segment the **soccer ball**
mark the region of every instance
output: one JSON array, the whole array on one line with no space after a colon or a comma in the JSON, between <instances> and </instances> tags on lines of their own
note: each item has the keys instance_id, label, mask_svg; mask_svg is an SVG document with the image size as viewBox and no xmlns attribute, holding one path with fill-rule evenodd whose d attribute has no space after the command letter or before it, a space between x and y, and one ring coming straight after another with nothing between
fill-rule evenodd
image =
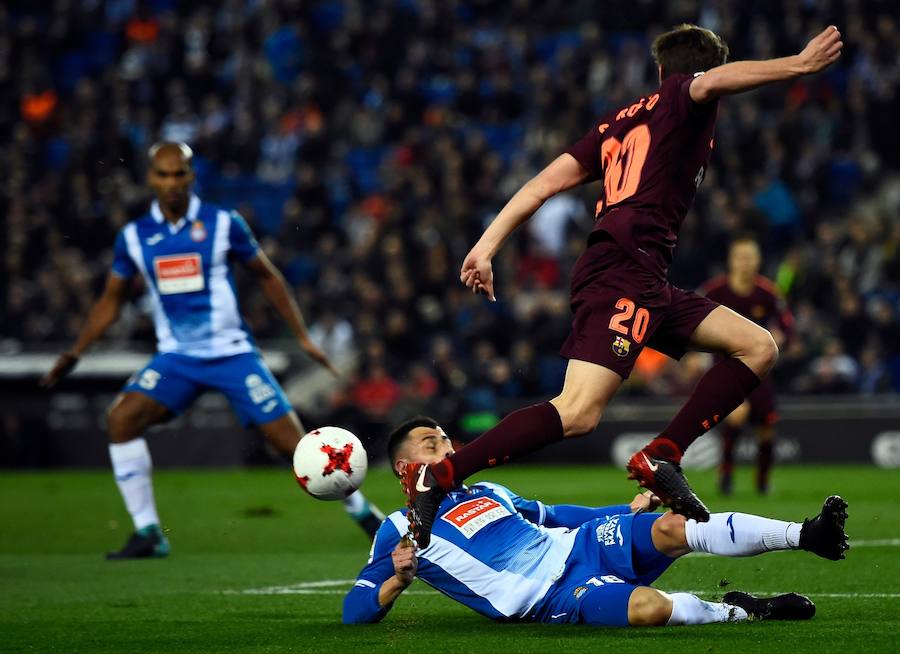
<instances>
[{"instance_id":1,"label":"soccer ball","mask_svg":"<svg viewBox=\"0 0 900 654\"><path fill-rule=\"evenodd\" d=\"M302 437L295 450L293 458L293 465L295 476L300 486L315 499L328 500L344 499L358 489L364 481L367 470L367 454L360 440L353 433L341 428L328 426L316 429Z\"/></svg>"}]
</instances>

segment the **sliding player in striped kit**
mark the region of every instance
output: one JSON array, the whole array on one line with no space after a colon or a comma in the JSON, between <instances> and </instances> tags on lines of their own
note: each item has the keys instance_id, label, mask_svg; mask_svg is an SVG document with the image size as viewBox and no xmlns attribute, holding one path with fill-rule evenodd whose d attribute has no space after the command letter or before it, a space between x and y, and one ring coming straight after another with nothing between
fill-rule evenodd
<instances>
[{"instance_id":1,"label":"sliding player in striped kit","mask_svg":"<svg viewBox=\"0 0 900 654\"><path fill-rule=\"evenodd\" d=\"M134 276L142 275L152 304L159 353L129 381L108 411L109 450L115 478L136 530L121 551L107 555L109 559L122 559L167 556L170 544L161 529L152 487L150 454L143 434L147 429L185 411L204 390L223 392L243 425L256 425L275 450L291 456L304 430L277 381L265 365L239 312L232 270L234 260L244 264L259 283L259 287L289 325L303 351L321 365L335 372L326 355L310 340L298 306L289 293L283 277L260 248L240 214L201 201L191 190L195 180L190 147L183 143L160 143L151 147L148 182L156 197L148 213L125 226L117 237L113 264L101 298L95 303L73 348L62 354L41 384L50 388L73 369L84 352L117 320ZM358 492L345 501L345 508L369 534L378 528L382 515Z\"/></svg>"},{"instance_id":2,"label":"sliding player in striped kit","mask_svg":"<svg viewBox=\"0 0 900 654\"><path fill-rule=\"evenodd\" d=\"M447 596L494 620L569 623L615 626L679 625L742 621L751 616L768 619L809 619L816 610L808 598L792 593L766 599L739 592L726 592L722 602L708 602L686 592L664 593L650 586L677 558L695 550L729 557L750 556L770 551L802 549L832 560L842 559L848 546L844 527L847 505L839 496L828 497L819 516L799 524L734 512L712 514L707 522L698 522L673 513L648 514L660 501L649 493L637 496L631 504L597 508L547 504L522 498L498 484L482 482L448 492L439 506L429 545L416 551L406 537L408 524L405 510L393 512L379 529L367 564L344 600L343 619L345 623L371 623L381 620L416 576ZM389 456L397 476L411 463L432 463L454 454L450 440L435 420L419 416L397 427L389 438Z\"/></svg>"}]
</instances>

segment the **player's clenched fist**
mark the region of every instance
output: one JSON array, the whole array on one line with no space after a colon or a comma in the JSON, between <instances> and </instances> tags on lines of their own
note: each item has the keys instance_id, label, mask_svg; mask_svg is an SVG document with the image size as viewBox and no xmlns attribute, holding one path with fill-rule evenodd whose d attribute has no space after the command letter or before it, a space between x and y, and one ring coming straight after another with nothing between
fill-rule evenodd
<instances>
[{"instance_id":1,"label":"player's clenched fist","mask_svg":"<svg viewBox=\"0 0 900 654\"><path fill-rule=\"evenodd\" d=\"M841 35L836 26L829 26L810 41L799 55L801 61L807 74L819 72L834 62L839 58L842 46Z\"/></svg>"},{"instance_id":2,"label":"player's clenched fist","mask_svg":"<svg viewBox=\"0 0 900 654\"><path fill-rule=\"evenodd\" d=\"M408 540L404 539L397 546L392 553L392 557L396 578L405 586L409 586L414 579L417 569L418 562L416 556L416 550Z\"/></svg>"}]
</instances>

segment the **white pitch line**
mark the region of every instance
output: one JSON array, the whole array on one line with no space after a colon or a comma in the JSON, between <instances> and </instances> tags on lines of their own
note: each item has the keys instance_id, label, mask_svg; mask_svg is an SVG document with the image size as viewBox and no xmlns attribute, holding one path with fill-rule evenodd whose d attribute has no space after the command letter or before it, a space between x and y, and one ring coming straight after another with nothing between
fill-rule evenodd
<instances>
[{"instance_id":1,"label":"white pitch line","mask_svg":"<svg viewBox=\"0 0 900 654\"><path fill-rule=\"evenodd\" d=\"M344 595L356 579L340 579L299 582L295 584L246 589L242 590L223 590L222 594L236 595ZM811 593L814 597L833 598L900 598L900 593ZM850 541L851 549L874 547L900 547L900 538L889 538L887 539L868 539ZM412 594L431 595L439 593L431 590L407 591L403 594ZM685 592L698 595L710 594L710 590L686 590L673 592ZM711 557L716 555L699 552L695 552L686 556L695 557ZM784 594L774 591L752 591L753 594L770 595Z\"/></svg>"}]
</instances>

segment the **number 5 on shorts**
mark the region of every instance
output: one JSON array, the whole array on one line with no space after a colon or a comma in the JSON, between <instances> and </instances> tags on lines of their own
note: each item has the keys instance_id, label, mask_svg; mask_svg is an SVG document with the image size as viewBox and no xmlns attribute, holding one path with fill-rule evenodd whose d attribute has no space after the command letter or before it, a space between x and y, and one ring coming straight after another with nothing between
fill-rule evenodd
<instances>
[{"instance_id":1,"label":"number 5 on shorts","mask_svg":"<svg viewBox=\"0 0 900 654\"><path fill-rule=\"evenodd\" d=\"M621 311L612 317L609 324L609 329L627 336L631 330L631 336L637 344L641 343L645 337L647 328L649 324L649 311L644 308L636 308L635 304L630 298L620 298L616 303L616 308ZM631 329L623 323L629 321L633 316L634 318Z\"/></svg>"}]
</instances>

